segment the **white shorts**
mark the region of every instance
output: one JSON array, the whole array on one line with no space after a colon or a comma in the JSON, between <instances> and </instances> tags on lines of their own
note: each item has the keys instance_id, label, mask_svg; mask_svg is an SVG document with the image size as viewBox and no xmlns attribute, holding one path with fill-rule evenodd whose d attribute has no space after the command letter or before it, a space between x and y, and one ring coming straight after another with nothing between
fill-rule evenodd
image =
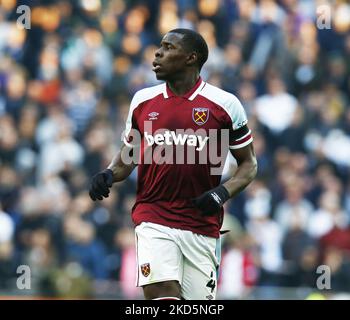
<instances>
[{"instance_id":1,"label":"white shorts","mask_svg":"<svg viewBox=\"0 0 350 320\"><path fill-rule=\"evenodd\" d=\"M142 286L154 283L166 281L175 280L179 282L181 286L181 296L187 300L210 300L215 299L217 288L217 276L220 259L220 239L210 237L193 233L194 232L172 228L157 224L147 222L143 222L135 228L137 264L136 286Z\"/></svg>"}]
</instances>

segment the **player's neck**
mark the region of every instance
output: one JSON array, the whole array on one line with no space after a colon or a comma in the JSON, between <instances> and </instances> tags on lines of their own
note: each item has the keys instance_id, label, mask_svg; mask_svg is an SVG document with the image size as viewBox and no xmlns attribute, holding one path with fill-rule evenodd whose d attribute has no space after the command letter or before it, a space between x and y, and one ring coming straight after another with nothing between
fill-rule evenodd
<instances>
[{"instance_id":1,"label":"player's neck","mask_svg":"<svg viewBox=\"0 0 350 320\"><path fill-rule=\"evenodd\" d=\"M188 74L180 79L173 80L167 81L168 86L175 95L180 96L184 95L194 87L199 78L199 73L190 73L192 74Z\"/></svg>"}]
</instances>

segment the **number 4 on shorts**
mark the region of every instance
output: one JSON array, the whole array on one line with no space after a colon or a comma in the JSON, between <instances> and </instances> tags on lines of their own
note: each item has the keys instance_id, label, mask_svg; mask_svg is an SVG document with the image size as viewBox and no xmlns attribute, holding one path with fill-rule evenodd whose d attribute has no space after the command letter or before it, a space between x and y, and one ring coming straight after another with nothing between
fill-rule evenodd
<instances>
[{"instance_id":1,"label":"number 4 on shorts","mask_svg":"<svg viewBox=\"0 0 350 320\"><path fill-rule=\"evenodd\" d=\"M210 278L211 278L207 284L206 283L206 287L209 287L211 289L211 293L213 292L216 286L216 284L215 280L211 279L213 278L213 272L211 272Z\"/></svg>"}]
</instances>

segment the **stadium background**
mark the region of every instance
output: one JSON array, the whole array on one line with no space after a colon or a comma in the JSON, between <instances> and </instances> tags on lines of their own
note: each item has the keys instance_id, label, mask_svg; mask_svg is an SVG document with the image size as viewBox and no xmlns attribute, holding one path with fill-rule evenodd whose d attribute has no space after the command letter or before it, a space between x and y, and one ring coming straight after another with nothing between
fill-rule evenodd
<instances>
[{"instance_id":1,"label":"stadium background","mask_svg":"<svg viewBox=\"0 0 350 320\"><path fill-rule=\"evenodd\" d=\"M0 296L31 296L127 299L140 299L141 290L134 287L134 239L130 213L135 197L135 173L125 182L115 186L110 197L102 202L92 203L86 190L92 175L106 166L121 145L120 139L131 97L138 89L157 84L150 62L163 34L174 27L195 28L205 37L210 49L209 59L202 71L202 77L209 82L237 95L245 107L255 139L254 143L259 164L259 173L254 183L244 192L226 205L225 226L232 230L223 239L223 257L218 294L220 299L304 299L314 292L322 293L327 298L350 297L350 182L349 177L350 155L350 4L346 1L279 0L188 0L138 1L118 0L30 1L0 0ZM31 30L18 29L16 8L22 4L31 6ZM319 264L331 267L331 290L320 291L316 288ZM31 268L31 290L19 290L16 285L17 269L22 264ZM331 29L317 28L319 8L331 12ZM225 169L224 180L236 167L232 160Z\"/></svg>"}]
</instances>

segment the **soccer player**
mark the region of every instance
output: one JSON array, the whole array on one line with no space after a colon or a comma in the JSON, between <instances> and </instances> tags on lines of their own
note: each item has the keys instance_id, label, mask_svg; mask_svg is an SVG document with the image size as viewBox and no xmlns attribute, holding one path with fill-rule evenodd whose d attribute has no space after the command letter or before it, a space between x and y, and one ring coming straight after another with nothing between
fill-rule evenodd
<instances>
[{"instance_id":1,"label":"soccer player","mask_svg":"<svg viewBox=\"0 0 350 320\"><path fill-rule=\"evenodd\" d=\"M200 71L208 56L208 47L202 36L194 31L186 29L175 29L170 31L163 37L153 63L153 69L158 80L165 80L162 84L138 91L133 97L126 123L124 144L119 152L107 168L93 177L89 193L92 200L101 200L109 195L112 184L126 179L137 165L138 167L137 198L132 211L132 219L135 225L135 237L137 252L137 286L142 286L145 299L183 299L210 300L216 298L218 268L220 261L220 230L223 220L223 206L226 201L241 192L255 177L257 170L257 163L252 143L253 139L247 124L246 114L239 100L233 95L203 81L200 76ZM226 156L230 152L237 161L237 169L230 179L221 185L221 174L211 174L215 165L209 161L210 148L213 139L210 135L210 130L228 132ZM195 148L194 162L174 163L158 162L163 156L169 145L176 150L183 146ZM123 155L134 151L139 147L141 163L125 163ZM135 144L131 132L140 132L141 144ZM151 162L146 163L145 158L150 150L155 151ZM207 162L199 162L199 152L207 157ZM176 160L176 155L166 156L162 160ZM219 154L222 148L220 143L214 145ZM224 141L224 136L219 136L218 142ZM196 134L200 128L205 135ZM188 149L184 155L191 154ZM163 150L156 152L160 146Z\"/></svg>"}]
</instances>

